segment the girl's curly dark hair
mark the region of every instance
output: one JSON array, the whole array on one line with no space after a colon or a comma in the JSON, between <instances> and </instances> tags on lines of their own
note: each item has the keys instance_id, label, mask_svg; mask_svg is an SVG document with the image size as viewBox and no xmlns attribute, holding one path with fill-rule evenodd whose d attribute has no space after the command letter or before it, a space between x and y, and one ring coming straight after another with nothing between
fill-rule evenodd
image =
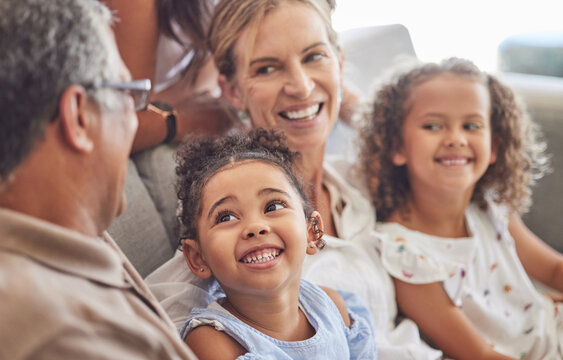
<instances>
[{"instance_id":1,"label":"girl's curly dark hair","mask_svg":"<svg viewBox=\"0 0 563 360\"><path fill-rule=\"evenodd\" d=\"M406 166L395 166L392 161L393 154L400 149L403 143L402 132L403 122L408 114L412 101L409 97L416 86L443 73L448 73L471 78L485 85L489 91L491 103L490 119L493 139L498 142L497 158L495 163L490 165L485 173L477 183L471 200L476 203L483 209L487 209L487 199L505 204L511 209L520 213L526 212L531 203L531 185L549 171L549 157L544 153L546 146L540 139L539 129L529 116L510 88L503 84L495 77L480 70L470 61L457 58L450 58L438 63L424 63L404 72L395 75L378 90L364 117L360 134L361 148L361 164L367 175L369 188L379 221L385 220L396 210L405 210L410 189Z\"/></svg>"},{"instance_id":2,"label":"girl's curly dark hair","mask_svg":"<svg viewBox=\"0 0 563 360\"><path fill-rule=\"evenodd\" d=\"M178 177L176 189L181 205L180 212L178 216L181 226L180 239L192 239L199 241L197 229L197 221L202 212L201 203L202 191L208 180L222 168L227 165L247 160L257 160L271 164L281 169L297 192L301 197L306 218L310 216L313 210L307 201L306 195L300 182L294 172L294 161L300 155L290 150L285 143L285 135L281 132L274 130L259 129L251 130L248 134L237 134L229 136L219 137L204 136L189 138L176 154L177 167L176 172Z\"/></svg>"}]
</instances>

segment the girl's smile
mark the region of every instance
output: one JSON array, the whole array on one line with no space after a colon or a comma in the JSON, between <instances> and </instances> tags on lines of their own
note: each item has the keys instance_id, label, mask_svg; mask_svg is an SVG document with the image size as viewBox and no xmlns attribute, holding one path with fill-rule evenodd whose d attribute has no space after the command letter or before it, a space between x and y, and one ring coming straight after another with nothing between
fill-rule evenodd
<instances>
[{"instance_id":1,"label":"girl's smile","mask_svg":"<svg viewBox=\"0 0 563 360\"><path fill-rule=\"evenodd\" d=\"M255 269L262 269L269 268L276 265L279 261L279 258L284 250L278 248L272 247L267 247L266 249L256 250L249 250L239 261L245 264L249 267Z\"/></svg>"},{"instance_id":2,"label":"girl's smile","mask_svg":"<svg viewBox=\"0 0 563 360\"><path fill-rule=\"evenodd\" d=\"M461 167L465 165L467 165L474 160L473 158L456 156L446 156L442 157L439 157L435 159L436 162L446 167L451 168Z\"/></svg>"},{"instance_id":3,"label":"girl's smile","mask_svg":"<svg viewBox=\"0 0 563 360\"><path fill-rule=\"evenodd\" d=\"M490 101L487 89L481 84L469 78L445 73L432 78L416 86L410 97L413 101L403 125L403 146L392 158L395 165L406 165L410 183L413 189L419 188L421 193L452 191L461 194L471 195L475 185L488 168L497 158L493 143L490 122Z\"/></svg>"},{"instance_id":4,"label":"girl's smile","mask_svg":"<svg viewBox=\"0 0 563 360\"><path fill-rule=\"evenodd\" d=\"M301 198L281 169L259 160L248 160L225 166L210 177L203 189L201 200L201 214L198 219L199 249L203 263L216 277L227 294L252 292L266 294L275 289L282 288L290 283L295 284L299 282L302 264L307 250L307 245L310 235Z\"/></svg>"}]
</instances>

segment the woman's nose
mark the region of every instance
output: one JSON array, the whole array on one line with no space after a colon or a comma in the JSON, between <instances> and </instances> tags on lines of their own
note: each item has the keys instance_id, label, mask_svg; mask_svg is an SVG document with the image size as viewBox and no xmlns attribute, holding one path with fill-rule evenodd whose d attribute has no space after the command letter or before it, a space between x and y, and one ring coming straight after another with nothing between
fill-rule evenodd
<instances>
[{"instance_id":1,"label":"woman's nose","mask_svg":"<svg viewBox=\"0 0 563 360\"><path fill-rule=\"evenodd\" d=\"M301 99L306 99L312 92L315 86L315 82L313 80L301 64L292 66L288 71L287 78L284 87L285 93L291 96Z\"/></svg>"},{"instance_id":2,"label":"woman's nose","mask_svg":"<svg viewBox=\"0 0 563 360\"><path fill-rule=\"evenodd\" d=\"M244 239L248 239L256 237L260 235L265 235L269 233L270 231L270 227L266 224L263 222L253 222L248 225L244 230L242 235Z\"/></svg>"}]
</instances>

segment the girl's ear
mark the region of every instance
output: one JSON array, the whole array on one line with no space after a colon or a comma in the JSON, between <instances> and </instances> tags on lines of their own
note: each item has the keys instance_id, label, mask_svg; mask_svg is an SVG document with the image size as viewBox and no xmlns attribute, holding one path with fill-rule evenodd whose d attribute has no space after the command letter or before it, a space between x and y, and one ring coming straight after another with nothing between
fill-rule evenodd
<instances>
[{"instance_id":1,"label":"girl's ear","mask_svg":"<svg viewBox=\"0 0 563 360\"><path fill-rule=\"evenodd\" d=\"M212 273L205 260L204 260L200 251L199 244L195 240L189 239L184 239L182 243L182 248L185 260L192 273L201 278L206 279L213 275Z\"/></svg>"},{"instance_id":2,"label":"girl's ear","mask_svg":"<svg viewBox=\"0 0 563 360\"><path fill-rule=\"evenodd\" d=\"M313 255L317 253L323 247L325 243L323 239L324 232L324 228L322 219L320 213L317 211L313 211L309 218L306 253L309 255Z\"/></svg>"},{"instance_id":3,"label":"girl's ear","mask_svg":"<svg viewBox=\"0 0 563 360\"><path fill-rule=\"evenodd\" d=\"M402 149L398 150L399 151L394 152L391 159L393 164L397 166L402 166L406 164L407 160L406 161L406 157L403 153Z\"/></svg>"},{"instance_id":4,"label":"girl's ear","mask_svg":"<svg viewBox=\"0 0 563 360\"><path fill-rule=\"evenodd\" d=\"M234 81L229 81L226 76L221 74L218 78L218 83L222 93L229 102L238 110L245 111L243 104L244 104L243 97L241 91Z\"/></svg>"}]
</instances>

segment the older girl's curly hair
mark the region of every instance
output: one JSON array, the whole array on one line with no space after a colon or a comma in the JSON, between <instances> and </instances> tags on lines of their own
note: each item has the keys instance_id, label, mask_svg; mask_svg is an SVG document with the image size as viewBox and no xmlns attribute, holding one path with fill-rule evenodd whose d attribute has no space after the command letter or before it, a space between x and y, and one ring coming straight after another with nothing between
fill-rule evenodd
<instances>
[{"instance_id":1,"label":"older girl's curly hair","mask_svg":"<svg viewBox=\"0 0 563 360\"><path fill-rule=\"evenodd\" d=\"M490 119L493 139L498 142L497 158L495 163L490 165L485 173L477 183L471 200L476 203L483 209L487 209L487 199L505 204L511 209L520 213L526 212L531 203L531 186L549 170L548 157L544 152L547 145L540 139L538 127L530 118L510 88L503 84L495 77L480 70L470 61L457 58L450 58L438 63L428 63L420 64L409 70L395 75L377 91L374 99L365 115L360 137L361 145L361 162L368 179L368 185L379 220L386 220L396 209L405 210L410 189L406 166L397 166L392 163L392 155L403 146L402 130L404 120L409 113L410 95L416 86L443 73L449 73L470 78L485 85L489 91L491 103Z\"/></svg>"},{"instance_id":2,"label":"older girl's curly hair","mask_svg":"<svg viewBox=\"0 0 563 360\"><path fill-rule=\"evenodd\" d=\"M258 128L246 134L239 134L223 137L216 137L206 136L189 138L176 154L177 167L176 172L178 178L176 188L181 207L178 217L181 225L180 234L180 239L192 239L199 241L197 229L197 221L202 213L201 202L202 192L204 187L210 178L225 166L248 160L257 160L271 164L282 170L301 198L306 218L310 216L313 210L307 201L306 195L300 182L294 172L294 161L299 154L290 150L285 143L285 135L279 131L262 129Z\"/></svg>"}]
</instances>

